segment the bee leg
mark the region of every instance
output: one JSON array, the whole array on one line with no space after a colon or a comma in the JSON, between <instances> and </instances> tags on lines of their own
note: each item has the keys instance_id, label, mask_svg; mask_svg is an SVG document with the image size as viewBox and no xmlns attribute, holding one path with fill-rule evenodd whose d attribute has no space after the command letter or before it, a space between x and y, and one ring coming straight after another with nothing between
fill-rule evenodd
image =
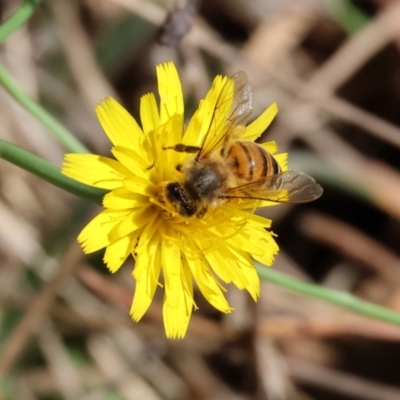
<instances>
[{"instance_id":1,"label":"bee leg","mask_svg":"<svg viewBox=\"0 0 400 400\"><path fill-rule=\"evenodd\" d=\"M182 144L178 144L174 146L165 146L164 145L163 150L166 150L171 149L177 152L190 153L198 153L201 149L201 147L193 146L189 146Z\"/></svg>"},{"instance_id":2,"label":"bee leg","mask_svg":"<svg viewBox=\"0 0 400 400\"><path fill-rule=\"evenodd\" d=\"M207 207L203 207L198 213L197 211L196 217L198 218L202 218L206 213L208 211Z\"/></svg>"}]
</instances>

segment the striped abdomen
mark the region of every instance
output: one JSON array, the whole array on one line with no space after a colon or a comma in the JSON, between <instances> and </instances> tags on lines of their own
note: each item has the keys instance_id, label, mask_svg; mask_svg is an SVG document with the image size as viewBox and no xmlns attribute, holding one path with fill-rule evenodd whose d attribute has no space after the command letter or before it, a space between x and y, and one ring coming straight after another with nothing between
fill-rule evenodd
<instances>
[{"instance_id":1,"label":"striped abdomen","mask_svg":"<svg viewBox=\"0 0 400 400\"><path fill-rule=\"evenodd\" d=\"M235 141L229 148L225 157L225 161L230 170L240 179L248 181L277 174L281 172L280 168L274 157L260 146L252 142L242 141Z\"/></svg>"}]
</instances>

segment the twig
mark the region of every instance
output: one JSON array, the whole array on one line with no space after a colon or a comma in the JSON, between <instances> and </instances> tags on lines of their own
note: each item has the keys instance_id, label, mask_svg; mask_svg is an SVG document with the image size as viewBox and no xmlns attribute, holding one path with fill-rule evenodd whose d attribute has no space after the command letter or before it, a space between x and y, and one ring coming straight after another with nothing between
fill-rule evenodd
<instances>
[{"instance_id":1,"label":"twig","mask_svg":"<svg viewBox=\"0 0 400 400\"><path fill-rule=\"evenodd\" d=\"M65 399L68 400L82 399L84 391L82 380L80 375L70 359L69 359L66 348L60 335L53 326L50 319L46 318L43 321L41 328L37 334L38 343L42 353L47 362L50 371L58 385L59 390Z\"/></svg>"},{"instance_id":2,"label":"twig","mask_svg":"<svg viewBox=\"0 0 400 400\"><path fill-rule=\"evenodd\" d=\"M400 276L398 272L398 268L400 264L400 258L375 240L346 223L325 215L318 213L312 213L302 217L300 225L301 230L308 236L318 241L328 245L334 248L344 255L360 262L367 267L394 284L400 284Z\"/></svg>"},{"instance_id":3,"label":"twig","mask_svg":"<svg viewBox=\"0 0 400 400\"><path fill-rule=\"evenodd\" d=\"M99 68L93 53L92 46L87 36L80 23L76 7L75 2L71 1L66 2L61 0L47 2L52 11L57 22L61 39L64 46L66 57L71 71L81 93L87 104L89 109L93 108L101 99L107 96L118 98L118 95L108 82Z\"/></svg>"},{"instance_id":4,"label":"twig","mask_svg":"<svg viewBox=\"0 0 400 400\"><path fill-rule=\"evenodd\" d=\"M302 383L326 389L348 397L366 400L398 400L400 397L400 393L399 389L391 386L371 382L371 380L364 379L347 373L339 372L321 365L293 358L287 358L286 360L290 375L295 379Z\"/></svg>"},{"instance_id":5,"label":"twig","mask_svg":"<svg viewBox=\"0 0 400 400\"><path fill-rule=\"evenodd\" d=\"M308 83L308 87L313 91L333 92L343 84L371 58L397 36L400 34L400 25L398 22L400 19L400 2L392 2L368 25L357 33L348 39L339 49L313 76Z\"/></svg>"},{"instance_id":6,"label":"twig","mask_svg":"<svg viewBox=\"0 0 400 400\"><path fill-rule=\"evenodd\" d=\"M0 354L0 379L11 366L14 362L22 350L30 336L34 332L41 321L44 317L53 300L57 293L57 291L63 281L73 274L75 270L81 262L82 254L78 245L74 243L70 247L61 263L58 271L49 281L35 299L6 342Z\"/></svg>"},{"instance_id":7,"label":"twig","mask_svg":"<svg viewBox=\"0 0 400 400\"><path fill-rule=\"evenodd\" d=\"M102 298L110 302L119 306L128 312L132 299L133 293L127 291L92 269L86 268L80 268L77 274L77 276L85 286ZM209 338L221 338L222 332L218 324L214 323L207 319L197 315L193 315L191 321L189 332ZM145 318L148 318L161 324L162 320L161 310L161 305L154 301L146 313Z\"/></svg>"}]
</instances>

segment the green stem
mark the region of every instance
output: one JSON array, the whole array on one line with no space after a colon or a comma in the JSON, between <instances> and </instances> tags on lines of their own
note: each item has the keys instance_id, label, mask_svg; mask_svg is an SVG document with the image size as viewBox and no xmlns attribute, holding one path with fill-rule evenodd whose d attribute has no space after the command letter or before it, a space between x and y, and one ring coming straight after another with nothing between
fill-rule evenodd
<instances>
[{"instance_id":1,"label":"green stem","mask_svg":"<svg viewBox=\"0 0 400 400\"><path fill-rule=\"evenodd\" d=\"M327 302L350 310L356 313L372 318L380 320L396 325L400 325L400 314L378 305L357 298L349 293L332 290L319 285L301 281L292 277L256 263L256 267L260 278L294 292L300 293L308 296L323 300Z\"/></svg>"},{"instance_id":2,"label":"green stem","mask_svg":"<svg viewBox=\"0 0 400 400\"><path fill-rule=\"evenodd\" d=\"M54 118L39 104L31 98L24 92L20 88L13 78L2 64L0 64L0 83L11 96L24 108L45 126L46 126L56 139L66 147L70 152L84 153L88 152L85 146L78 141L73 135ZM33 13L37 6L42 0L26 0L19 8L7 21L0 25L0 42L25 23Z\"/></svg>"},{"instance_id":3,"label":"green stem","mask_svg":"<svg viewBox=\"0 0 400 400\"><path fill-rule=\"evenodd\" d=\"M80 197L93 201L99 204L101 204L103 196L107 193L107 191L89 186L78 182L63 175L58 167L22 149L5 141L0 139L0 157L30 172L52 184Z\"/></svg>"},{"instance_id":4,"label":"green stem","mask_svg":"<svg viewBox=\"0 0 400 400\"><path fill-rule=\"evenodd\" d=\"M46 126L56 139L66 147L69 151L77 153L86 153L90 151L81 143L64 127L53 117L39 104L31 98L24 92L20 88L2 64L0 64L0 83L5 89L16 101L45 126Z\"/></svg>"},{"instance_id":5,"label":"green stem","mask_svg":"<svg viewBox=\"0 0 400 400\"><path fill-rule=\"evenodd\" d=\"M359 8L355 5L349 0L326 0L322 3L325 5L326 10L331 16L348 34L353 35L366 26L370 22L370 18Z\"/></svg>"},{"instance_id":6,"label":"green stem","mask_svg":"<svg viewBox=\"0 0 400 400\"><path fill-rule=\"evenodd\" d=\"M4 41L7 37L22 26L31 16L41 1L42 0L25 0L24 2L11 17L0 25L0 42Z\"/></svg>"}]
</instances>

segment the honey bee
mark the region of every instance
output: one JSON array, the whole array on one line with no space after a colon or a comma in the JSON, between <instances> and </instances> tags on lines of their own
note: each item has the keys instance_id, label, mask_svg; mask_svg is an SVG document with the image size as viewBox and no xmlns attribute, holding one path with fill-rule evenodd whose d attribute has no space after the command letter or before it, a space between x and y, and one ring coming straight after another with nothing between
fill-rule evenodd
<instances>
[{"instance_id":1,"label":"honey bee","mask_svg":"<svg viewBox=\"0 0 400 400\"><path fill-rule=\"evenodd\" d=\"M275 158L261 146L251 141L237 139L252 111L252 91L246 74L242 70L231 77L234 84L234 96L232 109L226 118L221 118L221 108L215 107L213 121L226 120L222 135L216 134L217 130L210 127L203 140L201 146L192 146L181 143L173 146L164 147L164 150L172 150L185 153L196 153L195 157L175 167L181 174L181 179L173 182L168 182L164 187L163 200L172 206L178 214L184 217L203 217L208 211L232 199L264 200L279 203L305 203L316 199L321 196L323 189L313 178L301 172L291 170L283 172Z\"/></svg>"}]
</instances>

